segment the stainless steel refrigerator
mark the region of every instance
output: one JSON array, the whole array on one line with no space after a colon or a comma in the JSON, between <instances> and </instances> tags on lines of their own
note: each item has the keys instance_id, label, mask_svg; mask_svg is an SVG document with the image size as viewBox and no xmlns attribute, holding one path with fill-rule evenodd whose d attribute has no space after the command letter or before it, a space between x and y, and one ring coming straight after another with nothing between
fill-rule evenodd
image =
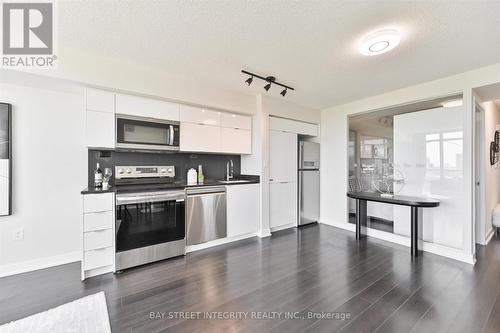
<instances>
[{"instance_id":1,"label":"stainless steel refrigerator","mask_svg":"<svg viewBox=\"0 0 500 333\"><path fill-rule=\"evenodd\" d=\"M11 104L0 103L0 216L6 215L10 215L12 211L11 193L12 189L12 147Z\"/></svg>"},{"instance_id":2,"label":"stainless steel refrigerator","mask_svg":"<svg viewBox=\"0 0 500 333\"><path fill-rule=\"evenodd\" d=\"M319 218L320 206L320 145L317 143L303 141L299 141L298 148L298 225L300 226L312 223L318 222Z\"/></svg>"}]
</instances>

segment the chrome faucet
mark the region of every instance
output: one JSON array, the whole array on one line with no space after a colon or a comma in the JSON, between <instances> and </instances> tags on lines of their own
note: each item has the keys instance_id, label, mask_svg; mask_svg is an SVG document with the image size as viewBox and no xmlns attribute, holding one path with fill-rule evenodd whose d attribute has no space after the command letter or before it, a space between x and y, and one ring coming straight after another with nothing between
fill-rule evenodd
<instances>
[{"instance_id":1,"label":"chrome faucet","mask_svg":"<svg viewBox=\"0 0 500 333\"><path fill-rule=\"evenodd\" d=\"M226 164L226 181L228 181L234 177L234 165L232 160L228 160Z\"/></svg>"}]
</instances>

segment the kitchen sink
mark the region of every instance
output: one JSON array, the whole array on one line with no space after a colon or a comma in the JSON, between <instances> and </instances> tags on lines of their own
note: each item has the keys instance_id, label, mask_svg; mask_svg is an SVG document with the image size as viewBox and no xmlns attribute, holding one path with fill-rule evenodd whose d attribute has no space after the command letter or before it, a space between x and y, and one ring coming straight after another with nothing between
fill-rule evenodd
<instances>
[{"instance_id":1,"label":"kitchen sink","mask_svg":"<svg viewBox=\"0 0 500 333\"><path fill-rule=\"evenodd\" d=\"M220 183L227 184L243 183L247 183L251 181L248 180L223 180L219 181Z\"/></svg>"}]
</instances>

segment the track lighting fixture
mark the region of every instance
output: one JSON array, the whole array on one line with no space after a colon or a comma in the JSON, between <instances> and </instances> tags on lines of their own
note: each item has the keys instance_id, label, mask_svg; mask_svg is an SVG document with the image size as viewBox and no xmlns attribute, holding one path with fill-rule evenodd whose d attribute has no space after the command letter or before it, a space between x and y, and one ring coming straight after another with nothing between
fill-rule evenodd
<instances>
[{"instance_id":1,"label":"track lighting fixture","mask_svg":"<svg viewBox=\"0 0 500 333\"><path fill-rule=\"evenodd\" d=\"M282 90L280 94L281 94L284 98L287 93L288 90L293 90L295 89L291 87L280 83L275 80L277 79L273 76L269 76L265 77L243 70L241 72L251 76L245 81L249 86L252 82L254 77L262 80L267 82L267 83L264 87L265 91L269 91L273 83L274 84L280 86L284 88L286 89Z\"/></svg>"}]
</instances>

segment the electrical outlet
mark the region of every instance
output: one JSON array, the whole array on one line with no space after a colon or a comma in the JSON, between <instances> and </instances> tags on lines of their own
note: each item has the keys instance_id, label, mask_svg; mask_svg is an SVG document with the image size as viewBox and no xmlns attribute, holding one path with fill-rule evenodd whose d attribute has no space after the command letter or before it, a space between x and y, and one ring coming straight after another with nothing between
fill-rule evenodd
<instances>
[{"instance_id":1,"label":"electrical outlet","mask_svg":"<svg viewBox=\"0 0 500 333\"><path fill-rule=\"evenodd\" d=\"M24 229L22 228L20 228L13 231L13 235L12 236L14 241L19 241L24 239Z\"/></svg>"}]
</instances>

